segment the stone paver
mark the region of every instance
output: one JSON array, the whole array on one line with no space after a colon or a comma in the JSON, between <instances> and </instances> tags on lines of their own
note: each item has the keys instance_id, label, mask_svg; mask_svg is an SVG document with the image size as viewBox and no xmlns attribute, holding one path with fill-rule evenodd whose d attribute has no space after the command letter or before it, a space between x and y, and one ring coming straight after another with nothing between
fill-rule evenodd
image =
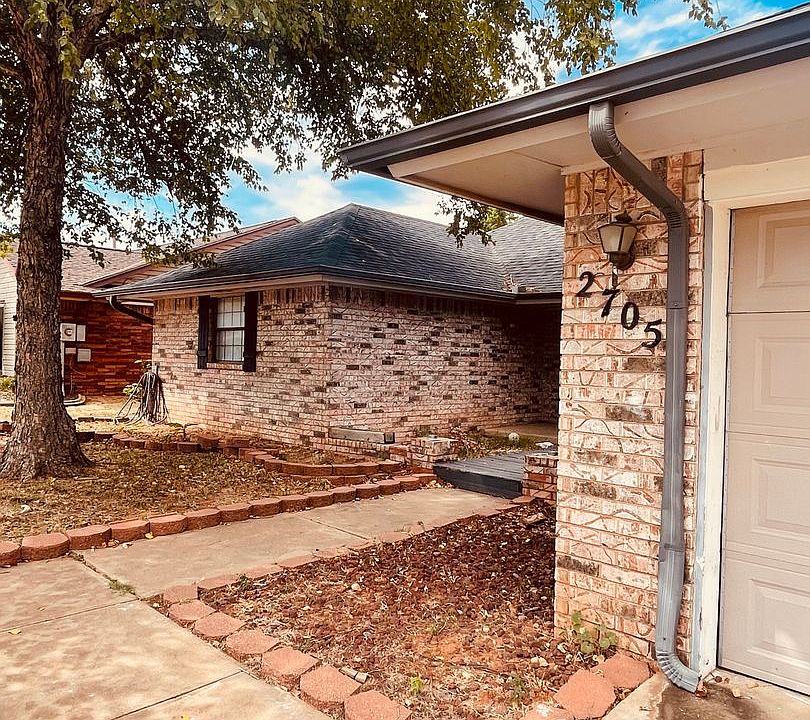
<instances>
[{"instance_id":1,"label":"stone paver","mask_svg":"<svg viewBox=\"0 0 810 720\"><path fill-rule=\"evenodd\" d=\"M34 561L57 558L65 554L69 548L69 540L67 536L62 533L46 533L25 537L21 543L21 559L27 561Z\"/></svg>"},{"instance_id":2,"label":"stone paver","mask_svg":"<svg viewBox=\"0 0 810 720\"><path fill-rule=\"evenodd\" d=\"M615 690L608 680L587 670L581 669L570 678L555 695L555 701L572 714L576 720L586 720L603 717L615 701Z\"/></svg>"},{"instance_id":3,"label":"stone paver","mask_svg":"<svg viewBox=\"0 0 810 720\"><path fill-rule=\"evenodd\" d=\"M20 559L20 546L16 543L5 541L0 541L0 566L12 566L17 564Z\"/></svg>"},{"instance_id":4,"label":"stone paver","mask_svg":"<svg viewBox=\"0 0 810 720\"><path fill-rule=\"evenodd\" d=\"M221 514L222 523L229 522L237 522L246 520L251 516L252 506L248 503L235 503L217 507Z\"/></svg>"},{"instance_id":5,"label":"stone paver","mask_svg":"<svg viewBox=\"0 0 810 720\"><path fill-rule=\"evenodd\" d=\"M178 603L171 606L168 610L168 617L183 626L187 626L192 625L201 619L215 612L213 608L198 600L190 600L192 601Z\"/></svg>"},{"instance_id":6,"label":"stone paver","mask_svg":"<svg viewBox=\"0 0 810 720\"><path fill-rule=\"evenodd\" d=\"M345 700L360 689L361 684L341 672L332 666L324 665L308 672L301 677L299 686L302 698L318 709L326 711L339 711Z\"/></svg>"},{"instance_id":7,"label":"stone paver","mask_svg":"<svg viewBox=\"0 0 810 720\"><path fill-rule=\"evenodd\" d=\"M194 623L193 630L195 634L206 640L221 640L229 635L238 631L243 627L245 622L221 612L214 612L202 618Z\"/></svg>"},{"instance_id":8,"label":"stone paver","mask_svg":"<svg viewBox=\"0 0 810 720\"><path fill-rule=\"evenodd\" d=\"M77 551L100 547L108 542L111 538L111 531L109 526L101 525L91 525L85 527L67 530L66 535L68 536L71 550Z\"/></svg>"},{"instance_id":9,"label":"stone paver","mask_svg":"<svg viewBox=\"0 0 810 720\"><path fill-rule=\"evenodd\" d=\"M143 520L130 520L111 524L111 529L112 539L121 542L130 542L144 538L146 534L150 532L150 522Z\"/></svg>"},{"instance_id":10,"label":"stone paver","mask_svg":"<svg viewBox=\"0 0 810 720\"><path fill-rule=\"evenodd\" d=\"M150 532L154 537L176 534L185 531L187 524L187 517L182 514L174 513L166 515L150 518Z\"/></svg>"},{"instance_id":11,"label":"stone paver","mask_svg":"<svg viewBox=\"0 0 810 720\"><path fill-rule=\"evenodd\" d=\"M167 589L162 596L163 602L170 605L198 599L198 589L196 585L191 584L185 585L177 585Z\"/></svg>"},{"instance_id":12,"label":"stone paver","mask_svg":"<svg viewBox=\"0 0 810 720\"><path fill-rule=\"evenodd\" d=\"M223 588L235 584L239 582L240 574L236 573L232 573L209 578L201 579L197 584L198 588L203 591L208 591Z\"/></svg>"},{"instance_id":13,"label":"stone paver","mask_svg":"<svg viewBox=\"0 0 810 720\"><path fill-rule=\"evenodd\" d=\"M287 687L291 687L298 681L299 677L316 666L319 662L316 658L289 647L277 647L262 655L261 673L263 677L272 679Z\"/></svg>"},{"instance_id":14,"label":"stone paver","mask_svg":"<svg viewBox=\"0 0 810 720\"><path fill-rule=\"evenodd\" d=\"M650 677L649 667L646 663L622 653L617 653L599 666L602 675L616 688L634 690Z\"/></svg>"},{"instance_id":15,"label":"stone paver","mask_svg":"<svg viewBox=\"0 0 810 720\"><path fill-rule=\"evenodd\" d=\"M204 509L188 511L185 513L187 518L187 530L198 530L219 525L222 520L220 511L216 508L204 508Z\"/></svg>"},{"instance_id":16,"label":"stone paver","mask_svg":"<svg viewBox=\"0 0 810 720\"><path fill-rule=\"evenodd\" d=\"M251 629L247 630L240 630L229 635L225 641L225 649L231 656L238 660L243 661L249 657L262 655L270 650L280 642L277 638L267 635L260 630L256 629Z\"/></svg>"},{"instance_id":17,"label":"stone paver","mask_svg":"<svg viewBox=\"0 0 810 720\"><path fill-rule=\"evenodd\" d=\"M411 711L395 702L378 692L373 690L353 695L345 701L344 706L345 720L406 720L411 716Z\"/></svg>"}]
</instances>

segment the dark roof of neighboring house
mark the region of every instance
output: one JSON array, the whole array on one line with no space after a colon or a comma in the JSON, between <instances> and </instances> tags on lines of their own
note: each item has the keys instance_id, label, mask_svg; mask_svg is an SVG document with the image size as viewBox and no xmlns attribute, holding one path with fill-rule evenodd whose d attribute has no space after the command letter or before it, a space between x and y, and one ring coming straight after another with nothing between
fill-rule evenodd
<instances>
[{"instance_id":1,"label":"dark roof of neighboring house","mask_svg":"<svg viewBox=\"0 0 810 720\"><path fill-rule=\"evenodd\" d=\"M222 232L194 246L197 250L206 253L217 254L249 242L265 235L299 223L299 219L291 217L266 221ZM167 270L168 266L140 261L133 264L101 274L88 283L91 288L105 288L123 284L129 281L133 282L151 276L161 274Z\"/></svg>"},{"instance_id":2,"label":"dark roof of neighboring house","mask_svg":"<svg viewBox=\"0 0 810 720\"><path fill-rule=\"evenodd\" d=\"M70 254L63 258L62 269L62 291L86 293L91 290L85 285L102 275L120 271L134 263L139 256L139 253L93 246L81 246L77 245L66 248ZM16 272L18 258L16 243L12 252L7 259ZM103 255L103 267L98 264L91 256L91 251Z\"/></svg>"},{"instance_id":3,"label":"dark roof of neighboring house","mask_svg":"<svg viewBox=\"0 0 810 720\"><path fill-rule=\"evenodd\" d=\"M103 292L124 296L146 296L185 291L214 291L219 287L315 275L352 280L478 295L511 297L510 283L522 285L535 294L560 294L562 289L562 227L526 218L492 232L494 243L483 246L479 238L468 237L461 249L448 234L445 225L350 203L342 208L227 251L217 256L215 268L184 266L155 277Z\"/></svg>"}]
</instances>

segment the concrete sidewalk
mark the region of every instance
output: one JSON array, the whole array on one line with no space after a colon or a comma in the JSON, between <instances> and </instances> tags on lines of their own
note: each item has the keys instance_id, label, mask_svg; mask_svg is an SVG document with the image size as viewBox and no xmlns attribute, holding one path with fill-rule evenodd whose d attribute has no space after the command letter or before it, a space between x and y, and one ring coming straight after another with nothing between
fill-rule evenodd
<instances>
[{"instance_id":1,"label":"concrete sidewalk","mask_svg":"<svg viewBox=\"0 0 810 720\"><path fill-rule=\"evenodd\" d=\"M197 720L328 720L325 716L280 688L247 675L239 664L129 594L113 591L108 577L133 585L140 596L148 596L174 585L241 570L321 548L355 542L420 521L439 526L474 513L508 506L502 500L455 490L430 489L358 503L245 522L135 543L127 548L115 548L87 553L87 560L101 572L69 558L25 564L0 572L0 720L177 720L184 716Z\"/></svg>"},{"instance_id":2,"label":"concrete sidewalk","mask_svg":"<svg viewBox=\"0 0 810 720\"><path fill-rule=\"evenodd\" d=\"M285 691L247 675L239 664L133 597L110 590L107 580L75 560L67 558L21 566L0 572L0 686L4 694L0 703L0 720L112 720L118 718L173 720L185 715L196 720L288 720L328 720Z\"/></svg>"},{"instance_id":3,"label":"concrete sidewalk","mask_svg":"<svg viewBox=\"0 0 810 720\"><path fill-rule=\"evenodd\" d=\"M110 577L132 586L140 597L152 596L174 585L197 582L202 579L245 570L316 550L354 543L419 522L436 525L446 524L480 511L508 507L508 501L488 496L451 489L440 488L419 490L362 502L334 505L320 509L240 522L208 529L137 542L126 548L110 548L85 553L85 560L91 567Z\"/></svg>"}]
</instances>

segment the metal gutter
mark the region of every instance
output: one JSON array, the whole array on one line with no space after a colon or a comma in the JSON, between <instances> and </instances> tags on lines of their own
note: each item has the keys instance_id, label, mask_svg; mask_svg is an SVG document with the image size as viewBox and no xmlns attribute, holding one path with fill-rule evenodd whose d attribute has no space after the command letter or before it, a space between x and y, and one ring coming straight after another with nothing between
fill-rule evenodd
<instances>
[{"instance_id":1,"label":"metal gutter","mask_svg":"<svg viewBox=\"0 0 810 720\"><path fill-rule=\"evenodd\" d=\"M115 295L111 295L109 298L109 305L115 310L131 317L145 324L153 325L154 321L153 317L144 314L134 309L119 302Z\"/></svg>"},{"instance_id":2,"label":"metal gutter","mask_svg":"<svg viewBox=\"0 0 810 720\"><path fill-rule=\"evenodd\" d=\"M738 75L810 56L810 2L798 7L669 52L604 70L523 96L502 101L371 141L346 148L339 154L350 168L390 178L389 165L586 114L591 104L608 100L616 104L627 103Z\"/></svg>"},{"instance_id":3,"label":"metal gutter","mask_svg":"<svg viewBox=\"0 0 810 720\"><path fill-rule=\"evenodd\" d=\"M665 217L668 230L665 389L664 424L664 474L663 479L658 574L658 586L655 649L656 660L664 673L678 687L695 692L701 675L681 662L677 654L676 643L685 572L684 499L683 487L687 342L689 217L685 207L665 183L622 145L615 131L613 103L602 102L589 106L589 133L595 150L613 169L655 205Z\"/></svg>"}]
</instances>

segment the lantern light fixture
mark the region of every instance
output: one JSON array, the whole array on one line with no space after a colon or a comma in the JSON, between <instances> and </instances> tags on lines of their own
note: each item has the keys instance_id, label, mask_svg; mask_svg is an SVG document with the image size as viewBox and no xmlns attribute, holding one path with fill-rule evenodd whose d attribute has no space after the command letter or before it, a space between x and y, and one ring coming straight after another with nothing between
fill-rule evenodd
<instances>
[{"instance_id":1,"label":"lantern light fixture","mask_svg":"<svg viewBox=\"0 0 810 720\"><path fill-rule=\"evenodd\" d=\"M633 248L638 229L632 218L626 211L622 211L610 222L603 224L597 228L603 250L615 267L620 270L626 270L631 266L635 259Z\"/></svg>"}]
</instances>

